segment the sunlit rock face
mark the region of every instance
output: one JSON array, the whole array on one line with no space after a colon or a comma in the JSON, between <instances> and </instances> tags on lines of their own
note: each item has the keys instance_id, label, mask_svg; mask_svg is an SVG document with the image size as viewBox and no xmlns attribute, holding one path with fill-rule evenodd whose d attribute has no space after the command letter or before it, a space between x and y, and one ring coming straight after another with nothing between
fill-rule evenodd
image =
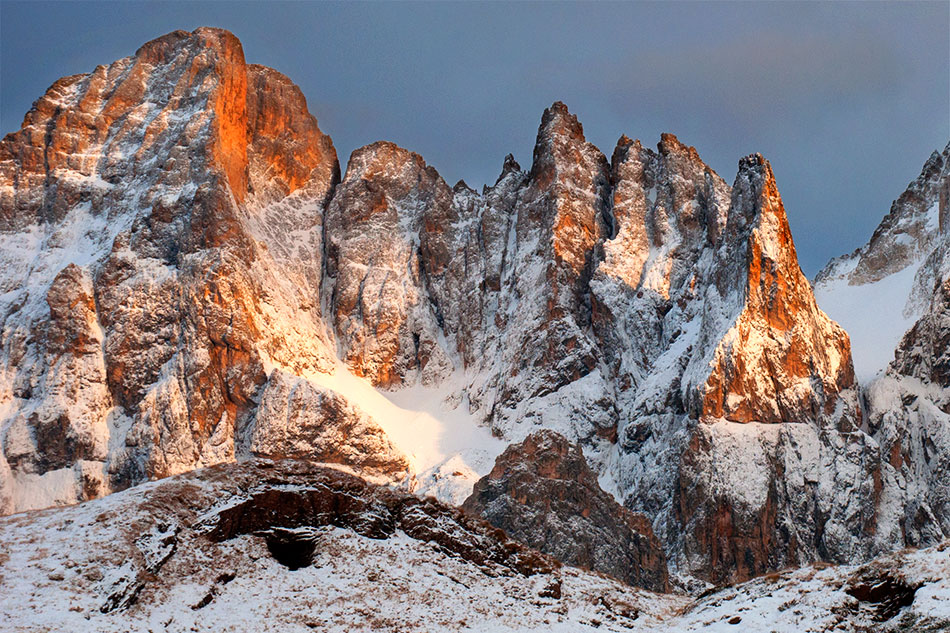
<instances>
[{"instance_id":1,"label":"sunlit rock face","mask_svg":"<svg viewBox=\"0 0 950 633\"><path fill-rule=\"evenodd\" d=\"M412 458L354 398L327 387L326 375L347 370L384 390L440 388L448 402L512 443L547 428L578 444L606 491L651 523L674 572L722 583L817 559L856 561L935 529L900 526L895 508L911 507L900 481L935 481L943 470L907 479L930 449L923 439L911 455L902 421L882 422L897 406L883 396L868 407L873 440L862 418L848 335L821 311L801 271L772 169L759 154L742 159L732 188L674 135L664 134L655 151L622 136L610 159L586 140L578 118L558 101L542 114L530 170L508 157L495 184L477 193L461 181L452 188L420 156L383 141L353 151L342 181L334 147L307 110L301 91L277 71L245 63L239 41L223 30L172 33L143 46L134 56L55 83L26 116L23 127L0 142L0 346L0 509L6 512L91 498L137 482L255 454L336 463L379 481L413 483ZM936 299L891 374L942 385L942 326L942 302ZM918 211L946 193L946 157L936 156L889 226L930 227ZM935 255L918 293L929 307L942 259Z\"/></svg>"},{"instance_id":2,"label":"sunlit rock face","mask_svg":"<svg viewBox=\"0 0 950 633\"><path fill-rule=\"evenodd\" d=\"M703 388L701 415L743 422L755 421L770 422L816 420L833 413L841 392L855 386L848 335L818 309L808 281L800 270L786 216L770 165L759 154L742 159L733 190L730 214L724 230L723 242L716 254L719 264L713 277L719 297L727 297L738 289L744 292L744 305L734 324L716 347L712 372ZM852 422L859 421L860 413L852 401Z\"/></svg>"},{"instance_id":3,"label":"sunlit rock face","mask_svg":"<svg viewBox=\"0 0 950 633\"><path fill-rule=\"evenodd\" d=\"M5 511L80 500L140 481L236 458L236 434L254 434L259 411L271 412L280 393L264 389L269 407L259 410L258 401L273 366L296 374L328 370L335 362L320 310L323 206L340 176L335 151L312 117L298 88L276 71L245 64L241 45L233 35L214 28L175 32L144 45L134 56L55 83L26 116L23 127L0 143L0 221L2 225L3 401L3 498ZM405 463L385 440L370 444L391 474L405 470ZM294 406L327 408L327 398L303 389L293 395ZM334 406L335 417L367 428L358 411ZM256 442L267 452L276 452L257 431Z\"/></svg>"}]
</instances>

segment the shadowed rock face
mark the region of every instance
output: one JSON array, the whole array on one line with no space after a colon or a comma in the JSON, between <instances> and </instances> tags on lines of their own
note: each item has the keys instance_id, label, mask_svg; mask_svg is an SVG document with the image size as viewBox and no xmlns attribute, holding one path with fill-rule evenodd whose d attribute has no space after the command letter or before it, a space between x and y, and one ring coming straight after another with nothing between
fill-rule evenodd
<instances>
[{"instance_id":1,"label":"shadowed rock face","mask_svg":"<svg viewBox=\"0 0 950 633\"><path fill-rule=\"evenodd\" d=\"M665 555L647 520L623 507L599 487L596 476L589 468L579 447L570 443L562 436L551 431L539 431L527 437L523 442L511 446L497 459L493 470L476 484L473 493L462 506L466 512L483 517L515 538L551 555L565 563L605 573L630 584L658 591L669 590Z\"/></svg>"},{"instance_id":2,"label":"shadowed rock face","mask_svg":"<svg viewBox=\"0 0 950 633\"><path fill-rule=\"evenodd\" d=\"M923 314L905 335L895 351L895 357L885 374L870 384L867 391L869 426L881 448L885 481L896 489L902 512L888 517L888 528L900 533L909 545L925 548L950 536L950 483L946 474L950 471L950 337L950 279L945 271L937 279L931 300Z\"/></svg>"},{"instance_id":3,"label":"shadowed rock face","mask_svg":"<svg viewBox=\"0 0 950 633\"><path fill-rule=\"evenodd\" d=\"M915 377L925 383L944 388L950 388L950 277L938 283L927 311L905 335L895 353L895 359L891 366L895 373L905 376Z\"/></svg>"},{"instance_id":4,"label":"shadowed rock face","mask_svg":"<svg viewBox=\"0 0 950 633\"><path fill-rule=\"evenodd\" d=\"M863 390L868 430L880 448L880 484L888 505L877 518L877 534L891 534L893 541L924 548L950 536L950 390L950 362L947 352L950 335L950 249L947 193L950 189L950 143L927 159L918 177L897 197L866 245L833 260L816 276L816 285L826 295L845 284L852 297L867 293L863 307L872 318L879 307L896 309L897 318L910 322L896 343L890 365L868 381ZM870 323L892 327L879 317Z\"/></svg>"}]
</instances>

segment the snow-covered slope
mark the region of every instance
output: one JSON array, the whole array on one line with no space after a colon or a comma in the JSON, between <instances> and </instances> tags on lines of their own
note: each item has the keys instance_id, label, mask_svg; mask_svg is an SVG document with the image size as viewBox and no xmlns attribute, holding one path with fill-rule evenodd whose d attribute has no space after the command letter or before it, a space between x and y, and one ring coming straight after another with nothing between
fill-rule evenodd
<instances>
[{"instance_id":1,"label":"snow-covered slope","mask_svg":"<svg viewBox=\"0 0 950 633\"><path fill-rule=\"evenodd\" d=\"M668 625L671 631L769 631L780 633L805 631L888 632L938 632L950 629L950 544L944 543L937 547L921 550L906 550L880 558L861 566L833 566L818 564L770 575L739 585L722 589L698 600Z\"/></svg>"},{"instance_id":2,"label":"snow-covered slope","mask_svg":"<svg viewBox=\"0 0 950 633\"><path fill-rule=\"evenodd\" d=\"M633 589L610 579L566 567L506 539L500 531L439 504L366 484L353 477L308 463L262 462L220 466L149 484L71 508L25 513L0 520L0 629L38 631L161 631L423 631L440 630L531 631L627 630L666 619L687 601Z\"/></svg>"},{"instance_id":3,"label":"snow-covered slope","mask_svg":"<svg viewBox=\"0 0 950 633\"><path fill-rule=\"evenodd\" d=\"M850 338L856 377L864 385L882 372L893 359L893 352L902 337L919 315L919 309L908 304L918 267L911 264L902 270L876 281L852 286L847 275L846 264L842 263L834 269L842 276L832 278L824 277L815 285L815 297L822 309L844 327ZM857 263L853 260L847 264Z\"/></svg>"},{"instance_id":4,"label":"snow-covered slope","mask_svg":"<svg viewBox=\"0 0 950 633\"><path fill-rule=\"evenodd\" d=\"M941 265L942 253L946 248L946 232L950 231L948 203L950 184L950 144L941 152L934 152L925 164L920 175L894 203L867 244L846 255L834 259L816 276L814 287L819 305L849 333L857 376L864 385L881 373L894 358L893 352L903 335L924 312L933 293L934 278Z\"/></svg>"},{"instance_id":5,"label":"snow-covered slope","mask_svg":"<svg viewBox=\"0 0 950 633\"><path fill-rule=\"evenodd\" d=\"M596 574L557 565L554 561L506 539L502 533L439 504L365 484L356 478L308 463L258 461L199 470L72 507L24 513L0 519L0 628L19 631L339 631L694 631L940 631L950 625L950 548L900 552L859 567L816 566L772 575L695 598L637 590Z\"/></svg>"}]
</instances>

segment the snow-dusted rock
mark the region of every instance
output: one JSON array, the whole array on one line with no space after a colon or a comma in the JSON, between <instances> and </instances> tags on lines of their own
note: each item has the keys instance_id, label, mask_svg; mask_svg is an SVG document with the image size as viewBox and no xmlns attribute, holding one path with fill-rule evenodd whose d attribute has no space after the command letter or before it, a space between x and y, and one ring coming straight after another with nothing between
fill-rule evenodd
<instances>
[{"instance_id":1,"label":"snow-dusted rock","mask_svg":"<svg viewBox=\"0 0 950 633\"><path fill-rule=\"evenodd\" d=\"M254 422L246 427L246 446L241 447L244 453L277 459L283 458L308 459L316 462L338 464L355 468L365 477L386 481L401 473L400 479L410 476L410 466L405 456L393 444L385 432L371 417L337 393L280 370L274 370L259 396L259 402Z\"/></svg>"},{"instance_id":2,"label":"snow-dusted rock","mask_svg":"<svg viewBox=\"0 0 950 633\"><path fill-rule=\"evenodd\" d=\"M74 502L151 478L236 458L235 430L257 425L259 393L276 367L297 375L335 369L335 358L320 310L319 294L322 271L322 209L340 174L334 149L308 112L301 91L276 71L245 64L240 42L225 30L199 29L193 33L177 31L144 45L134 56L55 83L27 115L22 129L0 142L0 223L3 327L0 436L5 462L0 469L0 495L6 511ZM394 477L406 465L400 456L379 454L371 460L395 460Z\"/></svg>"},{"instance_id":3,"label":"snow-dusted rock","mask_svg":"<svg viewBox=\"0 0 950 633\"><path fill-rule=\"evenodd\" d=\"M453 193L434 169L426 165L422 158L390 143L381 142L357 150L351 155L344 180L339 186L327 211L325 225L327 260L326 302L336 330L342 356L355 375L368 377L375 385L390 386L409 381L420 374L431 380L448 374L453 369L439 336L438 325L424 290L430 267L444 266L448 251L433 257L429 231L442 231L450 219Z\"/></svg>"},{"instance_id":4,"label":"snow-dusted rock","mask_svg":"<svg viewBox=\"0 0 950 633\"><path fill-rule=\"evenodd\" d=\"M853 332L856 364L861 371L868 429L881 452L880 498L877 534L893 534L892 540L919 547L938 543L950 534L950 437L950 379L947 356L950 339L950 237L948 197L950 190L950 144L941 152L934 152L924 165L919 177L897 198L867 244L849 255L833 259L815 280L816 295L829 312Z\"/></svg>"},{"instance_id":5,"label":"snow-dusted rock","mask_svg":"<svg viewBox=\"0 0 950 633\"><path fill-rule=\"evenodd\" d=\"M908 506L909 461L893 467L896 442L907 448L907 415L869 408L870 427L863 425L847 334L821 312L801 271L771 167L760 155L743 158L733 188L701 161L696 150L665 134L654 152L623 136L610 160L585 139L580 121L559 101L543 112L530 170L507 157L497 183L478 194L462 182L451 188L421 157L383 141L354 151L342 182L332 142L319 129L298 89L278 72L245 63L238 39L222 30L169 33L143 46L134 56L55 83L0 146L0 507L5 512L87 499L138 482L257 454L303 457L339 463L374 477L460 501L505 440L515 442L544 427L581 445L604 490L650 520L675 572L721 583L816 559L856 561L905 542L897 508ZM874 245L822 278L885 281L893 259L922 261L913 288L915 315L931 314L902 354L895 380L941 381L942 364L921 360L943 344L941 307L930 301L945 275L940 237L925 237L947 224L946 157L936 154L877 240L901 245L915 235L931 252L892 257ZM436 406L407 401L423 393L442 393ZM930 450L923 437L909 459L915 463ZM937 481L940 467L912 481Z\"/></svg>"},{"instance_id":6,"label":"snow-dusted rock","mask_svg":"<svg viewBox=\"0 0 950 633\"><path fill-rule=\"evenodd\" d=\"M940 152L935 151L926 162L920 174L894 202L867 244L850 253L831 260L815 278L815 293L821 307L850 333L856 371L861 384L866 384L883 371L894 358L894 351L904 334L927 308L938 284L942 281L950 212L950 143Z\"/></svg>"}]
</instances>

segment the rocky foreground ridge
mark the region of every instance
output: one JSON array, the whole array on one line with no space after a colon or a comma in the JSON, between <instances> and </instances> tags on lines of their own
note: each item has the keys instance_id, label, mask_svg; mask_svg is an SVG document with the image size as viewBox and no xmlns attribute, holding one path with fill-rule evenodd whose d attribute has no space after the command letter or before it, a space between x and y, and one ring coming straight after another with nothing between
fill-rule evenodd
<instances>
[{"instance_id":1,"label":"rocky foreground ridge","mask_svg":"<svg viewBox=\"0 0 950 633\"><path fill-rule=\"evenodd\" d=\"M921 466L912 445L926 447L933 429L898 407L864 409L847 333L821 311L800 269L773 170L760 154L744 157L731 187L674 135L664 135L655 151L622 136L610 160L584 138L582 126L561 102L543 112L530 170L507 157L497 183L477 193L461 182L451 187L417 155L384 141L354 151L342 177L331 139L320 131L298 88L276 71L245 63L240 42L228 32L204 28L164 35L123 60L55 83L0 146L0 509L6 513L98 497L144 481L214 464L259 456L336 463L374 481L452 496L492 468L459 454L426 463L412 433L395 433L384 404L421 389L438 390L449 409L508 443L546 427L580 445L601 486L649 525L677 576L724 583L818 560L856 562L909 543L925 545L946 537L946 512L918 512L907 530L907 469L943 490L947 470ZM942 345L938 300L912 348ZM896 448L882 437L915 437Z\"/></svg>"},{"instance_id":2,"label":"rocky foreground ridge","mask_svg":"<svg viewBox=\"0 0 950 633\"><path fill-rule=\"evenodd\" d=\"M886 556L861 566L816 565L774 574L698 597L654 593L568 566L507 539L503 532L441 503L371 484L338 470L291 460L253 460L238 464L223 464L150 483L81 505L28 512L0 519L0 619L8 629L38 631L156 631L183 632L236 630L273 631L529 631L776 631L781 633L801 631L941 631L950 625L950 548L941 547Z\"/></svg>"}]
</instances>

